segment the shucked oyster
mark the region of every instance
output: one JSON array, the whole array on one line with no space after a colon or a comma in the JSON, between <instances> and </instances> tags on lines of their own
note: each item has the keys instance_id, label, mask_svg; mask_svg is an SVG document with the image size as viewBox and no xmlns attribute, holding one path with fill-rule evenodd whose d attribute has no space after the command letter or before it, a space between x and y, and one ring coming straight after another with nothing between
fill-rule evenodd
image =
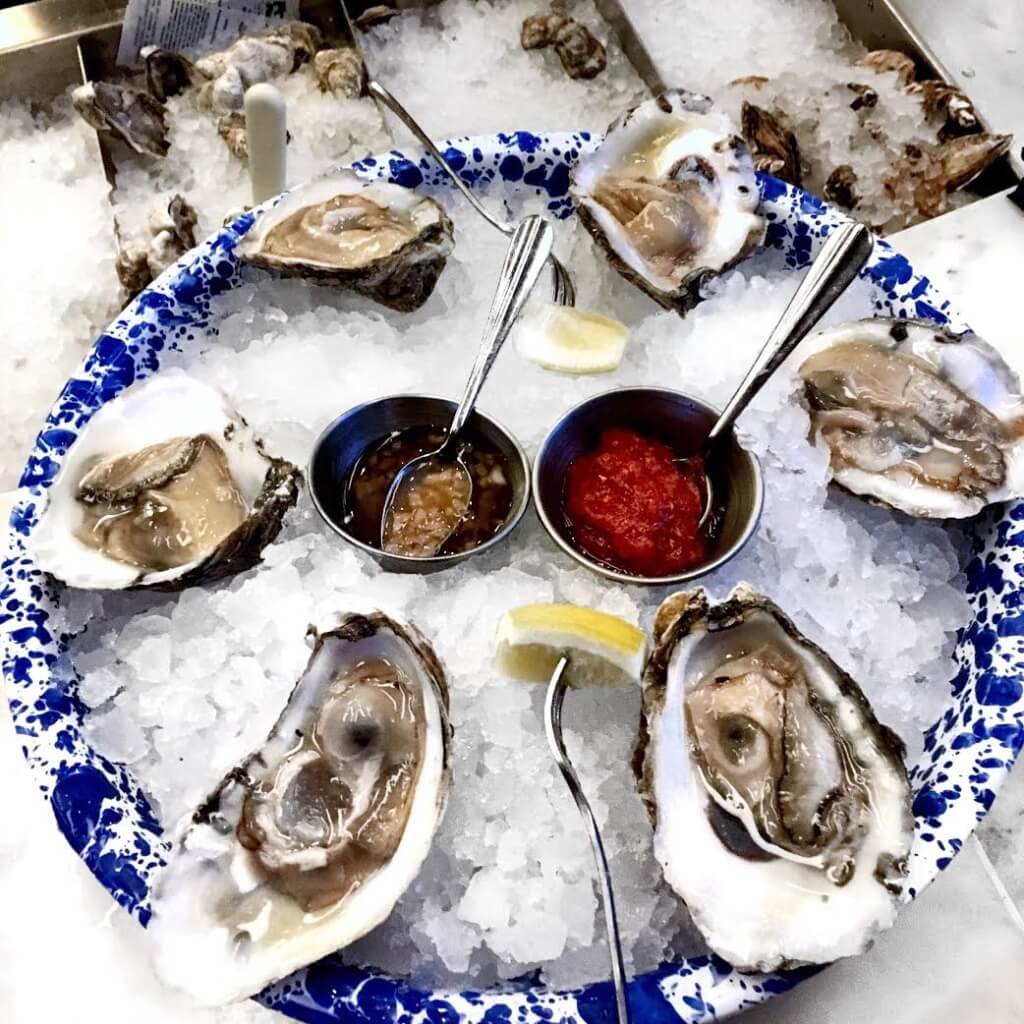
<instances>
[{"instance_id":1,"label":"shucked oyster","mask_svg":"<svg viewBox=\"0 0 1024 1024\"><path fill-rule=\"evenodd\" d=\"M865 950L875 934L894 923L914 826L901 740L877 721L859 687L821 649L807 640L772 602L741 583L723 604L710 605L703 589L677 594L661 604L655 624L655 649L644 676L642 720L635 761L640 790L655 823L655 852L667 881L683 899L710 947L740 970L764 970L829 961Z\"/></svg>"},{"instance_id":2,"label":"shucked oyster","mask_svg":"<svg viewBox=\"0 0 1024 1024\"><path fill-rule=\"evenodd\" d=\"M613 267L664 306L684 312L699 302L701 282L737 262L762 241L765 221L756 213L759 197L754 167L745 142L729 119L714 110L709 98L674 89L641 104L615 121L598 149L578 162L572 173L572 192L581 220L608 255Z\"/></svg>"},{"instance_id":3,"label":"shucked oyster","mask_svg":"<svg viewBox=\"0 0 1024 1024\"><path fill-rule=\"evenodd\" d=\"M398 311L418 309L429 297L454 245L452 225L443 208L435 201L393 184L362 180L351 170L341 170L290 192L277 205L263 212L235 250L243 260L289 276L307 277L354 290Z\"/></svg>"},{"instance_id":4,"label":"shucked oyster","mask_svg":"<svg viewBox=\"0 0 1024 1024\"><path fill-rule=\"evenodd\" d=\"M298 968L351 943L383 921L417 873L429 849L447 797L449 732L447 686L442 668L428 642L413 629L377 612L344 615L326 632L313 631L313 656L264 745L229 773L198 811L177 844L156 886L149 930L157 971L168 984L186 990L202 1003L217 1004L245 997Z\"/></svg>"},{"instance_id":5,"label":"shucked oyster","mask_svg":"<svg viewBox=\"0 0 1024 1024\"><path fill-rule=\"evenodd\" d=\"M822 347L799 367L811 413L812 440L829 451L834 481L850 491L916 516L962 518L976 514L988 504L1024 495L1024 402L1019 378L992 347L973 334L953 335L925 322L879 319L849 323L821 332L816 339Z\"/></svg>"},{"instance_id":6,"label":"shucked oyster","mask_svg":"<svg viewBox=\"0 0 1024 1024\"><path fill-rule=\"evenodd\" d=\"M293 464L267 456L243 419L228 406L222 393L179 372L169 371L131 387L98 410L69 451L63 467L47 493L47 501L29 541L38 566L66 583L83 588L112 589L143 586L174 590L243 571L258 562L261 550L277 536L284 514L296 501L300 476Z\"/></svg>"}]
</instances>

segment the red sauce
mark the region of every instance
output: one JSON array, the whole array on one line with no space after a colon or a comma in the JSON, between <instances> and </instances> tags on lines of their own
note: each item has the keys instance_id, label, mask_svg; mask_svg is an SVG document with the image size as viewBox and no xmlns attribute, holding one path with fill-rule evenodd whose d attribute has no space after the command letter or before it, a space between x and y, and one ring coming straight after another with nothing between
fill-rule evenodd
<instances>
[{"instance_id":1,"label":"red sauce","mask_svg":"<svg viewBox=\"0 0 1024 1024\"><path fill-rule=\"evenodd\" d=\"M573 460L568 469L564 497L564 511L576 543L584 552L612 567L634 575L661 576L682 571L706 559L709 541L698 526L703 511L704 469L700 456L680 460L668 446L625 428L604 429L596 449Z\"/></svg>"}]
</instances>

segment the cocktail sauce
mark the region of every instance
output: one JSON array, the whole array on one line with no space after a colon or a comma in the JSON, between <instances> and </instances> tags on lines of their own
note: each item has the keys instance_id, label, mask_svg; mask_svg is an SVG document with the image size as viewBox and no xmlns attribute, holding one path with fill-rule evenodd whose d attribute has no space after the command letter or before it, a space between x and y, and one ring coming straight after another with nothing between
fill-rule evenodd
<instances>
[{"instance_id":1,"label":"cocktail sauce","mask_svg":"<svg viewBox=\"0 0 1024 1024\"><path fill-rule=\"evenodd\" d=\"M685 570L707 559L710 542L700 525L705 495L705 472L701 456L680 457L666 444L648 438L626 427L605 428L595 449L574 459L568 467L562 506L571 534L581 550L612 568L637 576L666 576Z\"/></svg>"}]
</instances>

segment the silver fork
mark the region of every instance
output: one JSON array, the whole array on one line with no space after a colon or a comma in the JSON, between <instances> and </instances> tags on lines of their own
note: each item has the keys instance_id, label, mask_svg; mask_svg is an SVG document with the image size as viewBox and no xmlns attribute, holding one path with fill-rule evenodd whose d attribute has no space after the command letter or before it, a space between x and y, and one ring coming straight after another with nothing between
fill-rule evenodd
<instances>
[{"instance_id":1,"label":"silver fork","mask_svg":"<svg viewBox=\"0 0 1024 1024\"><path fill-rule=\"evenodd\" d=\"M584 821L589 837L599 878L616 1001L616 1024L630 1024L625 972L611 877L597 822L565 747L562 730L562 709L567 687L565 672L568 666L568 658L563 656L557 664L549 682L545 706L545 729L549 747Z\"/></svg>"},{"instance_id":2,"label":"silver fork","mask_svg":"<svg viewBox=\"0 0 1024 1024\"><path fill-rule=\"evenodd\" d=\"M350 17L344 0L338 0L338 5L345 20L354 46L363 62L367 75L366 92L381 103L397 117L429 153L476 212L492 226L510 238L518 225L496 217L487 210L470 188L450 165L440 150L407 110L386 88L373 77L359 42L356 30ZM571 306L575 305L576 292L571 275L562 262L552 253L548 259L552 269L552 288L554 301L559 305Z\"/></svg>"}]
</instances>

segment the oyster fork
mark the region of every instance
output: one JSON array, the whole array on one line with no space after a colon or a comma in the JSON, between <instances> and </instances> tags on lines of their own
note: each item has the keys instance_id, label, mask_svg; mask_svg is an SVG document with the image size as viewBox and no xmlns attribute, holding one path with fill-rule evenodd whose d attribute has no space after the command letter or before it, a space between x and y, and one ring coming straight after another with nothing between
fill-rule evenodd
<instances>
[{"instance_id":1,"label":"oyster fork","mask_svg":"<svg viewBox=\"0 0 1024 1024\"><path fill-rule=\"evenodd\" d=\"M616 1001L616 1024L630 1024L625 973L611 876L597 822L565 747L562 729L562 710L567 687L566 673L569 663L568 657L562 655L549 681L545 704L545 731L549 747L584 821L590 841L599 878Z\"/></svg>"},{"instance_id":2,"label":"oyster fork","mask_svg":"<svg viewBox=\"0 0 1024 1024\"><path fill-rule=\"evenodd\" d=\"M348 12L345 0L338 0L338 5L347 25L352 42L366 69L366 91L395 115L430 154L475 211L493 227L510 239L518 224L500 219L487 210L470 188L450 165L441 151L408 111L391 92L373 77L358 39L358 35ZM567 268L552 252L548 258L552 271L553 300L557 305L575 306L576 291L573 280Z\"/></svg>"}]
</instances>

